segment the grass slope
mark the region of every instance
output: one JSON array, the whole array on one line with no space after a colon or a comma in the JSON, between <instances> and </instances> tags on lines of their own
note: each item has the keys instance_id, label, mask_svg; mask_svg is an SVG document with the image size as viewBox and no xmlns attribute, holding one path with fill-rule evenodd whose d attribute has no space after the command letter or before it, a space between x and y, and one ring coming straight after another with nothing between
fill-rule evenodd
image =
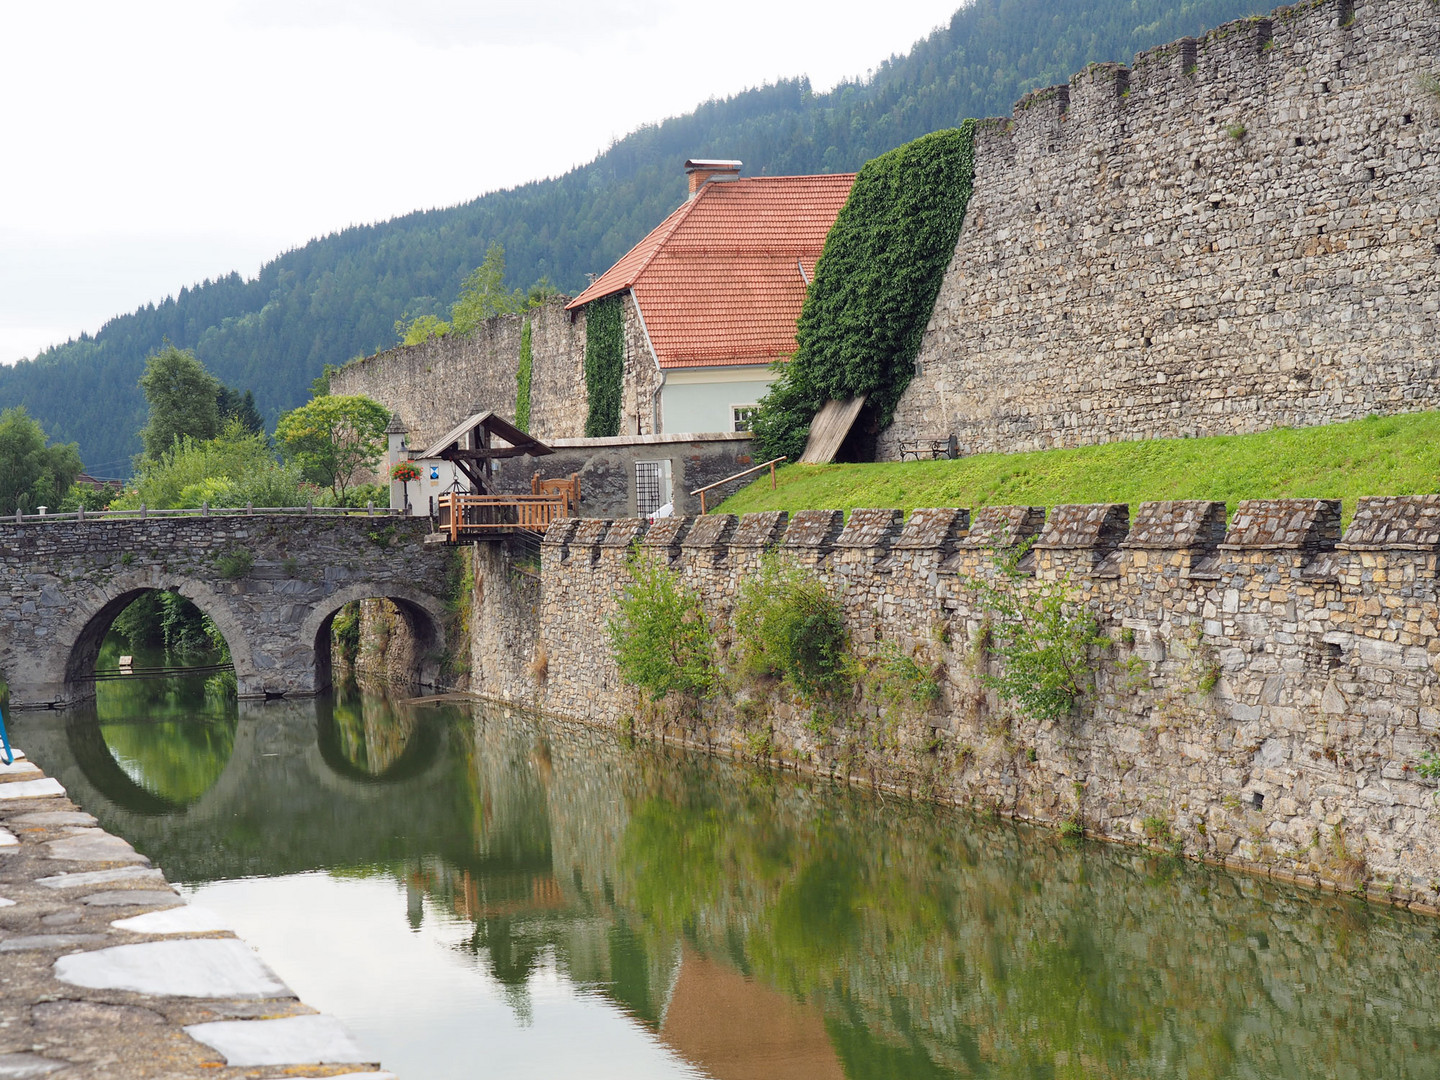
<instances>
[{"instance_id":1,"label":"grass slope","mask_svg":"<svg viewBox=\"0 0 1440 1080\"><path fill-rule=\"evenodd\" d=\"M1279 429L1251 435L1142 441L1013 454L985 454L957 460L791 467L779 470L777 490L771 491L767 475L726 500L718 510L731 513L771 510L933 507L1126 502L1134 509L1140 502L1183 499L1225 500L1231 513L1241 499L1289 497L1342 498L1347 522L1359 496L1419 494L1440 491L1440 412L1427 412L1300 429Z\"/></svg>"}]
</instances>

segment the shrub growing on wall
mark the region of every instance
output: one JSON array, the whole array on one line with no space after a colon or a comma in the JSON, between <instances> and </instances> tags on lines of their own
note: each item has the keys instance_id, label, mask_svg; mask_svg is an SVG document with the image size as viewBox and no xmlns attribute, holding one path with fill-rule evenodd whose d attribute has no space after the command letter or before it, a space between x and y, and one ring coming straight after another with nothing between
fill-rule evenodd
<instances>
[{"instance_id":1,"label":"shrub growing on wall","mask_svg":"<svg viewBox=\"0 0 1440 1080\"><path fill-rule=\"evenodd\" d=\"M999 674L984 674L980 680L1032 719L1044 722L1056 722L1072 715L1080 699L1095 688L1092 650L1109 647L1111 641L1101 633L1091 608L1073 599L1068 580L1041 582L1029 578L1019 568L1019 559L1028 548L1028 544L1006 551L994 551L998 573L993 583L973 578L967 582L976 593L979 608L990 625L989 651L1000 661Z\"/></svg>"},{"instance_id":2,"label":"shrub growing on wall","mask_svg":"<svg viewBox=\"0 0 1440 1080\"><path fill-rule=\"evenodd\" d=\"M526 318L522 328L517 376L517 402L515 416L516 428L529 433L531 413L531 393L533 362L532 347L532 331L530 318Z\"/></svg>"},{"instance_id":3,"label":"shrub growing on wall","mask_svg":"<svg viewBox=\"0 0 1440 1080\"><path fill-rule=\"evenodd\" d=\"M827 238L797 326L797 350L761 403L752 426L765 458L788 454L793 461L802 452L813 416L827 399L847 399L863 393L882 427L888 424L911 375L923 333L960 232L973 183L975 120L956 128L927 135L866 163Z\"/></svg>"},{"instance_id":4,"label":"shrub growing on wall","mask_svg":"<svg viewBox=\"0 0 1440 1080\"><path fill-rule=\"evenodd\" d=\"M775 552L763 557L759 574L744 581L738 596L734 616L740 665L750 675L784 677L803 698L837 693L849 687L848 639L839 602L816 577Z\"/></svg>"},{"instance_id":5,"label":"shrub growing on wall","mask_svg":"<svg viewBox=\"0 0 1440 1080\"><path fill-rule=\"evenodd\" d=\"M603 298L586 305L586 342L584 370L588 397L588 413L584 433L586 437L603 437L619 435L623 381L624 339L622 303L623 293Z\"/></svg>"},{"instance_id":6,"label":"shrub growing on wall","mask_svg":"<svg viewBox=\"0 0 1440 1080\"><path fill-rule=\"evenodd\" d=\"M620 610L607 624L619 672L625 681L646 691L657 701L671 693L697 698L708 696L716 686L715 642L698 593L686 587L678 575L654 558L635 553L627 563L631 581L619 603Z\"/></svg>"}]
</instances>

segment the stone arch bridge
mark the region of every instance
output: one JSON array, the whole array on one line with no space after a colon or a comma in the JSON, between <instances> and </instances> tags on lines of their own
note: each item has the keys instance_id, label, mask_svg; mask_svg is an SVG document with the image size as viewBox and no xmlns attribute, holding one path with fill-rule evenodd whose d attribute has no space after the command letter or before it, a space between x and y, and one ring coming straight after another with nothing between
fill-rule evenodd
<instances>
[{"instance_id":1,"label":"stone arch bridge","mask_svg":"<svg viewBox=\"0 0 1440 1080\"><path fill-rule=\"evenodd\" d=\"M92 675L102 639L116 616L137 597L150 590L176 590L212 618L228 642L242 699L314 694L330 686L330 628L335 613L350 600L388 598L400 609L415 637L413 683L433 687L445 646L446 579L452 556L446 546L422 543L429 520L380 514L233 512L168 516L13 521L0 523L0 675L8 681L13 708L64 706L93 695Z\"/></svg>"}]
</instances>

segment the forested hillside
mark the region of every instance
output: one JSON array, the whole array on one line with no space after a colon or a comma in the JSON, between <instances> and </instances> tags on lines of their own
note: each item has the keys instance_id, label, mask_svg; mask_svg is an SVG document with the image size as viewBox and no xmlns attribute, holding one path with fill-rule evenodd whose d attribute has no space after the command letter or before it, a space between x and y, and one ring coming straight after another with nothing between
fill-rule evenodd
<instances>
[{"instance_id":1,"label":"forested hillside","mask_svg":"<svg viewBox=\"0 0 1440 1080\"><path fill-rule=\"evenodd\" d=\"M227 386L252 390L267 421L307 398L310 384L324 367L392 345L397 318L447 310L467 272L480 263L492 241L505 246L509 286L526 287L544 275L567 292L582 289L587 273L601 273L683 199L682 160L693 155L743 159L747 176L856 170L867 160L910 140L973 116L1008 115L1014 100L1030 89L1062 81L1092 61L1130 59L1135 52L1271 6L1260 0L974 0L905 56L888 59L869 79L815 95L803 78L752 89L626 136L592 162L560 177L488 194L463 205L344 230L278 256L249 281L234 273L108 321L101 330L0 371L0 407L24 404L55 439L78 442L88 469L110 475L126 473L145 417L138 381L146 356L165 341L192 350Z\"/></svg>"}]
</instances>

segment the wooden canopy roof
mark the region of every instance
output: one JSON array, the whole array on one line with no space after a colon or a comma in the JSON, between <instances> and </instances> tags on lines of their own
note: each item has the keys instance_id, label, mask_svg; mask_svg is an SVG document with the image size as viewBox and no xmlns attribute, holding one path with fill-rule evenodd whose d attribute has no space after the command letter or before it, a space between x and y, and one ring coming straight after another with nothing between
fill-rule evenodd
<instances>
[{"instance_id":1,"label":"wooden canopy roof","mask_svg":"<svg viewBox=\"0 0 1440 1080\"><path fill-rule=\"evenodd\" d=\"M488 493L491 464L495 459L525 456L542 456L554 453L553 449L496 414L487 411L473 414L420 453L420 458L439 459L453 462L468 476L479 492ZM492 440L496 435L508 445L496 446Z\"/></svg>"},{"instance_id":2,"label":"wooden canopy roof","mask_svg":"<svg viewBox=\"0 0 1440 1080\"><path fill-rule=\"evenodd\" d=\"M503 458L525 456L541 456L554 453L553 449L496 414L488 411L471 415L424 450L420 457L454 460L447 452L461 450L473 452L482 451L485 458ZM502 447L492 447L490 436L497 436L510 445Z\"/></svg>"}]
</instances>

